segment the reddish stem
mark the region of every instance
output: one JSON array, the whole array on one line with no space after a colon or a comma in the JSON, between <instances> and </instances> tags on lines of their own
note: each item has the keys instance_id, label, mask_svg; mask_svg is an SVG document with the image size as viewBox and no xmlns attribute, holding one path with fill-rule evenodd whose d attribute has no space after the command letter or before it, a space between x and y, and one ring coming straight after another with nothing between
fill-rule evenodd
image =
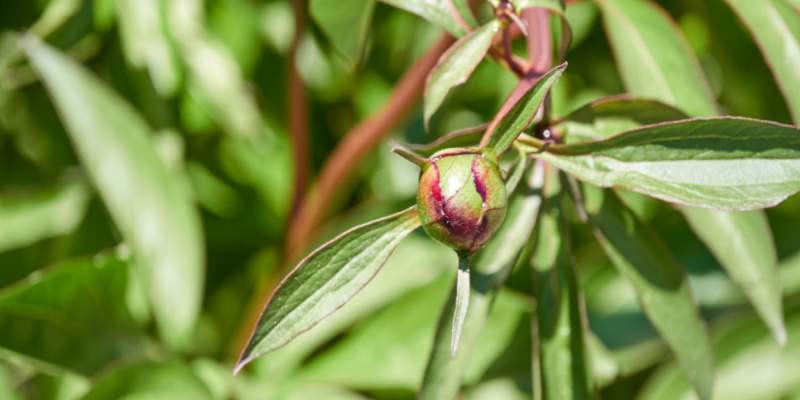
<instances>
[{"instance_id":1,"label":"reddish stem","mask_svg":"<svg viewBox=\"0 0 800 400\"><path fill-rule=\"evenodd\" d=\"M307 120L308 110L306 90L295 64L297 51L304 32L304 8L302 0L292 0L295 18L295 35L290 49L289 60L289 92L288 96L289 106L289 116L288 120L294 168L294 180L292 200L292 214L296 213L300 201L305 194L308 178L308 125Z\"/></svg>"}]
</instances>

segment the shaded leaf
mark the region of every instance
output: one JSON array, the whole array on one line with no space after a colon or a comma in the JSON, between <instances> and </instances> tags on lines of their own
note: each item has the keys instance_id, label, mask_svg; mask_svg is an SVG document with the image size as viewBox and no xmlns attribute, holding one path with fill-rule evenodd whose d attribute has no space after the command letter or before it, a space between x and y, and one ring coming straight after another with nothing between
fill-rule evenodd
<instances>
[{"instance_id":1,"label":"shaded leaf","mask_svg":"<svg viewBox=\"0 0 800 400\"><path fill-rule=\"evenodd\" d=\"M490 313L493 300L513 267L517 262L519 255L531 232L535 223L541 201L540 190L543 179L543 165L539 164L529 175L526 182L511 199L505 221L501 227L485 248L474 255L471 265L471 286L469 302L470 310L466 316L458 353L451 358L450 348L452 328L449 316L453 315L455 307L455 286L451 291L448 302L442 311L434 340L434 344L418 396L419 400L446 400L456 398L468 367L470 358L478 343L478 339Z\"/></svg>"},{"instance_id":2,"label":"shaded leaf","mask_svg":"<svg viewBox=\"0 0 800 400\"><path fill-rule=\"evenodd\" d=\"M557 127L563 129L565 133L565 140L569 143L587 140L604 139L623 132L647 125L671 121L689 119L687 115L681 111L666 104L653 100L635 98L627 95L620 95L603 98L590 103L567 115Z\"/></svg>"},{"instance_id":3,"label":"shaded leaf","mask_svg":"<svg viewBox=\"0 0 800 400\"><path fill-rule=\"evenodd\" d=\"M0 347L25 357L86 375L92 375L111 362L123 356L140 351L134 323L125 307L128 267L126 263L107 256L98 256L91 260L75 260L35 273L13 285L4 288L0 294Z\"/></svg>"},{"instance_id":4,"label":"shaded leaf","mask_svg":"<svg viewBox=\"0 0 800 400\"><path fill-rule=\"evenodd\" d=\"M786 347L781 347L770 337L770 333L752 312L736 313L715 323L712 330L715 334L713 341L714 350L717 360L718 370L713 399L726 400L765 399L790 399L789 393L797 393L797 371L800 366L800 310L795 302L787 306L786 326L788 334ZM643 400L668 400L680 398L691 398L691 390L686 381L672 362L658 369L646 382L638 397Z\"/></svg>"},{"instance_id":5,"label":"shaded leaf","mask_svg":"<svg viewBox=\"0 0 800 400\"><path fill-rule=\"evenodd\" d=\"M709 248L720 262L732 279L744 292L772 332L778 342L784 344L786 340L786 333L783 319L782 300L777 263L777 254L772 239L772 233L768 222L764 213L729 213L699 209L683 206L679 211L688 216L687 220L701 239ZM697 224L715 227L714 232L698 229Z\"/></svg>"},{"instance_id":6,"label":"shaded leaf","mask_svg":"<svg viewBox=\"0 0 800 400\"><path fill-rule=\"evenodd\" d=\"M597 186L625 188L667 201L691 206L727 210L746 210L773 206L800 189L800 142L797 128L774 123L730 117L692 120L648 126L600 141L553 146L538 156L580 179Z\"/></svg>"},{"instance_id":7,"label":"shaded leaf","mask_svg":"<svg viewBox=\"0 0 800 400\"><path fill-rule=\"evenodd\" d=\"M0 196L0 242L0 252L27 246L41 240L67 234L75 230L83 218L87 209L89 197L89 190L82 181L71 181L58 186L59 187L24 196Z\"/></svg>"},{"instance_id":8,"label":"shaded leaf","mask_svg":"<svg viewBox=\"0 0 800 400\"><path fill-rule=\"evenodd\" d=\"M597 397L592 376L585 332L587 322L572 255L569 227L562 210L562 198L559 178L555 170L551 167L546 178L542 206L538 217L534 251L531 266L533 270L533 290L536 300L536 311L533 324L538 331L537 337L543 399L592 399ZM534 377L534 382L538 382L538 377Z\"/></svg>"},{"instance_id":9,"label":"shaded leaf","mask_svg":"<svg viewBox=\"0 0 800 400\"><path fill-rule=\"evenodd\" d=\"M623 83L629 92L640 97L658 100L677 107L693 117L710 117L718 114L718 108L700 67L690 48L669 15L654 2L647 0L594 0L600 6L606 31L610 41Z\"/></svg>"},{"instance_id":10,"label":"shaded leaf","mask_svg":"<svg viewBox=\"0 0 800 400\"><path fill-rule=\"evenodd\" d=\"M99 380L89 393L84 396L81 400L94 400L139 399L157 400L180 399L189 399L208 400L212 399L211 393L200 378L187 366L178 362L161 363L157 362L145 362L114 370Z\"/></svg>"},{"instance_id":11,"label":"shaded leaf","mask_svg":"<svg viewBox=\"0 0 800 400\"><path fill-rule=\"evenodd\" d=\"M270 298L236 367L236 371L257 357L268 353L285 345L298 335L308 330L347 302L371 280L403 239L420 225L416 209L412 207L400 213L353 228L321 247L304 259L283 281Z\"/></svg>"},{"instance_id":12,"label":"shaded leaf","mask_svg":"<svg viewBox=\"0 0 800 400\"><path fill-rule=\"evenodd\" d=\"M523 79L508 98L519 97L512 108L505 115L498 115L489 130L490 134L481 144L490 152L497 155L503 154L529 125L535 116L545 96L552 86L558 79L566 68L567 63L554 68L540 78L532 86Z\"/></svg>"},{"instance_id":13,"label":"shaded leaf","mask_svg":"<svg viewBox=\"0 0 800 400\"><path fill-rule=\"evenodd\" d=\"M362 57L373 15L376 0L311 0L309 4L309 13L330 40L335 48L345 57L350 64L354 66L359 63Z\"/></svg>"},{"instance_id":14,"label":"shaded leaf","mask_svg":"<svg viewBox=\"0 0 800 400\"><path fill-rule=\"evenodd\" d=\"M675 355L679 366L690 381L701 399L710 399L714 377L714 357L704 324L695 305L684 271L657 234L635 216L619 199L613 192L584 184L585 207L596 236L606 253L622 275L633 285L641 308Z\"/></svg>"},{"instance_id":15,"label":"shaded leaf","mask_svg":"<svg viewBox=\"0 0 800 400\"><path fill-rule=\"evenodd\" d=\"M450 90L456 86L463 84L469 77L484 57L492 43L492 39L500 27L500 23L495 20L471 32L452 45L440 58L437 64L427 77L425 89L424 121L427 128L430 119L445 99Z\"/></svg>"},{"instance_id":16,"label":"shaded leaf","mask_svg":"<svg viewBox=\"0 0 800 400\"><path fill-rule=\"evenodd\" d=\"M142 268L148 280L151 301L162 337L173 348L185 347L193 335L195 322L200 310L204 277L204 256L199 216L177 179L155 152L150 129L137 113L118 96L83 67L46 44L37 43L29 36L25 51L47 88L86 172L94 184L119 230L136 254L136 264Z\"/></svg>"},{"instance_id":17,"label":"shaded leaf","mask_svg":"<svg viewBox=\"0 0 800 400\"><path fill-rule=\"evenodd\" d=\"M787 103L795 124L800 124L800 70L798 66L800 62L800 16L798 10L794 9L782 0L725 0L744 24L750 31L764 56Z\"/></svg>"},{"instance_id":18,"label":"shaded leaf","mask_svg":"<svg viewBox=\"0 0 800 400\"><path fill-rule=\"evenodd\" d=\"M457 12L455 8L448 5L448 1L440 0L380 0L383 2L392 6L415 14L444 29L456 37L461 37L467 33L466 29L459 23L455 16Z\"/></svg>"}]
</instances>

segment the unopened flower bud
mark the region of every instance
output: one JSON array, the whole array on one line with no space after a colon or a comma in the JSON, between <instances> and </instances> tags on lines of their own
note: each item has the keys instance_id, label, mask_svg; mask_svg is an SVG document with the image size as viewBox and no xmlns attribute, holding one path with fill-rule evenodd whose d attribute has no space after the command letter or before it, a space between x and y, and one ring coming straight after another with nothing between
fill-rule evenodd
<instances>
[{"instance_id":1,"label":"unopened flower bud","mask_svg":"<svg viewBox=\"0 0 800 400\"><path fill-rule=\"evenodd\" d=\"M421 171L417 200L419 213L424 229L434 239L460 252L472 253L486 244L504 220L507 206L507 193L498 167L495 161L488 158L475 149L448 149L434 154Z\"/></svg>"}]
</instances>

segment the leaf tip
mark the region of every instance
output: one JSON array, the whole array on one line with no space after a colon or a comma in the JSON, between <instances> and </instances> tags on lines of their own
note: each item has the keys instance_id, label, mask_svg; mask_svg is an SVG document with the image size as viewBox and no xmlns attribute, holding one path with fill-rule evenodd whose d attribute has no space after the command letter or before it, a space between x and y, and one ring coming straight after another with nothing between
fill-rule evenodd
<instances>
[{"instance_id":1,"label":"leaf tip","mask_svg":"<svg viewBox=\"0 0 800 400\"><path fill-rule=\"evenodd\" d=\"M781 348L785 348L787 341L787 333L784 325L779 326L781 327L777 327L773 329L773 334L776 340L780 346Z\"/></svg>"}]
</instances>

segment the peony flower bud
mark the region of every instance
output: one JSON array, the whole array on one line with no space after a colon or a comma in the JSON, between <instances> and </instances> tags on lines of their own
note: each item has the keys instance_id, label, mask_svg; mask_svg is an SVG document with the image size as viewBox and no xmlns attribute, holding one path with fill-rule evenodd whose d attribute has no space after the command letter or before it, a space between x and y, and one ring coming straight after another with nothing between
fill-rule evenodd
<instances>
[{"instance_id":1,"label":"peony flower bud","mask_svg":"<svg viewBox=\"0 0 800 400\"><path fill-rule=\"evenodd\" d=\"M484 246L500 226L505 217L507 205L507 193L496 161L489 159L478 150L466 148L444 150L433 155L423 167L420 177L417 201L419 214L424 228L431 237L459 252L472 253Z\"/></svg>"}]
</instances>

